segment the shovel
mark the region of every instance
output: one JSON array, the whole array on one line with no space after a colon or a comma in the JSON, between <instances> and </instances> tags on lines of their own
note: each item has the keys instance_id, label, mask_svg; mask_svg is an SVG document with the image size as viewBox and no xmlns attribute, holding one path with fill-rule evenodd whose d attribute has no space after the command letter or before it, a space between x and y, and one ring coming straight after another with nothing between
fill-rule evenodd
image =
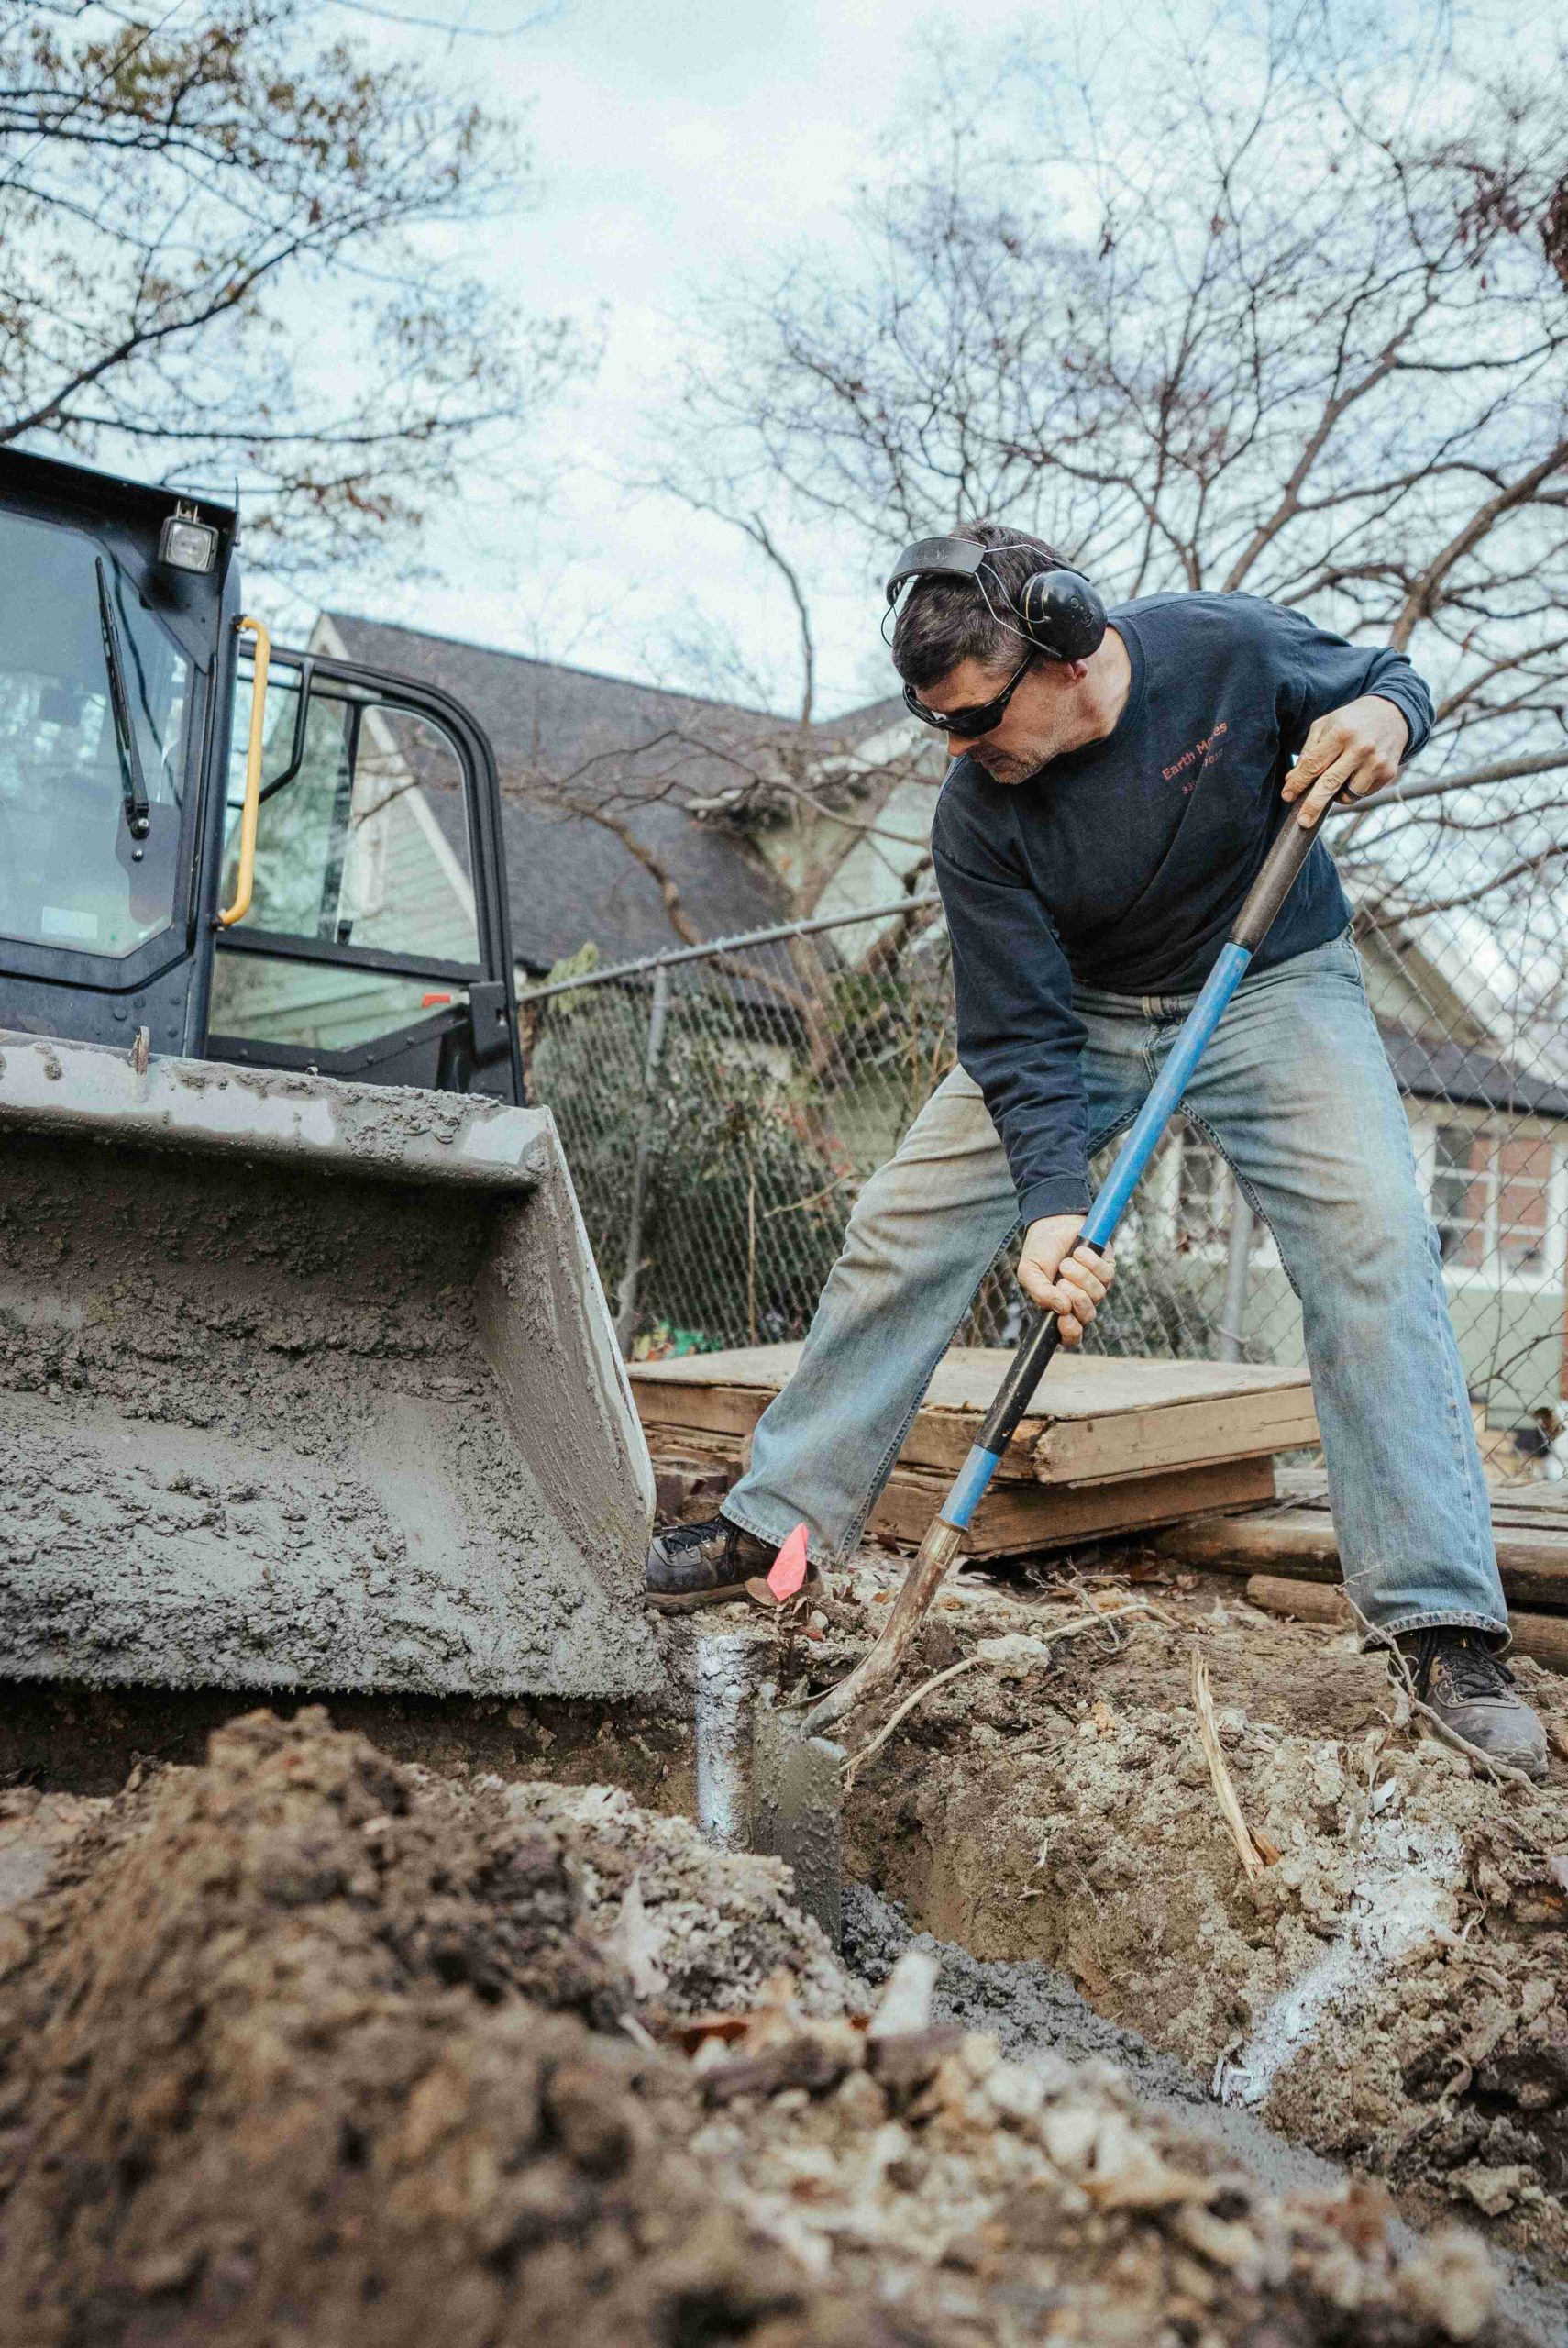
<instances>
[{"instance_id":1,"label":"shovel","mask_svg":"<svg viewBox=\"0 0 1568 2348\"><path fill-rule=\"evenodd\" d=\"M964 1535L1060 1341L1056 1315L1045 1312L1018 1347L1009 1371L971 1449L920 1547L879 1636L859 1665L809 1709L758 1708L753 1748L753 1847L791 1864L799 1902L837 1941L839 1930L840 1744L824 1733L891 1683L964 1540ZM1270 928L1318 835L1291 815L1274 842L1230 935L1088 1213L1079 1241L1102 1252L1108 1244L1226 1008Z\"/></svg>"}]
</instances>

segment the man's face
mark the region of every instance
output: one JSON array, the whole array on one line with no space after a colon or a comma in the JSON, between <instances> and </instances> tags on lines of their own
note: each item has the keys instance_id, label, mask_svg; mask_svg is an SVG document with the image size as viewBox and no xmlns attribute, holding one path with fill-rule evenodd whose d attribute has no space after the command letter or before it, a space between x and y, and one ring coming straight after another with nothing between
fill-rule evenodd
<instances>
[{"instance_id":1,"label":"man's face","mask_svg":"<svg viewBox=\"0 0 1568 2348\"><path fill-rule=\"evenodd\" d=\"M1072 722L1073 697L1084 673L1084 664L1037 660L1021 678L999 724L973 739L955 732L946 737L954 756L968 753L995 782L1012 786L1029 779L1052 759L1082 740ZM944 713L987 703L1006 688L1011 668L992 670L967 657L935 685L921 691L920 699L933 711Z\"/></svg>"}]
</instances>

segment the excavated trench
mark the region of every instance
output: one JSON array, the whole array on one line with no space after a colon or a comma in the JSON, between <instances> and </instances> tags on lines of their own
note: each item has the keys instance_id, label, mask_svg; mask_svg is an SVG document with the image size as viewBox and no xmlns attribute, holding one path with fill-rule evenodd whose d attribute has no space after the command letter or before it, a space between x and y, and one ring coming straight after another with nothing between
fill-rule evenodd
<instances>
[{"instance_id":1,"label":"excavated trench","mask_svg":"<svg viewBox=\"0 0 1568 2348\"><path fill-rule=\"evenodd\" d=\"M1568 1835L1561 1763L1545 1789L1486 1784L1403 1721L1383 1667L1334 1634L1266 1619L1188 1586L1147 1587L1157 1611L1061 1640L1047 1635L1066 1614L1138 1596L1123 1584L1010 1585L966 1576L935 1614L900 1694L960 1661L970 1667L923 1700L857 1775L845 1800L846 1960L874 1983L914 1936L941 1959L936 2014L999 2035L1005 2055L1114 2062L1143 2106L1198 2131L1281 2193L1333 2191L1349 2177L1378 2181L1419 2229L1457 2221L1483 2236L1508 2278L1504 2307L1528 2337L1568 2340L1562 2284L1568 2272ZM335 1698L331 1717L389 1756L453 1782L617 1788L647 1811L704 1820L720 1844L736 1844L735 1714L712 1658L754 1649L757 1670L839 1669L874 1631L893 1575L868 1559L830 1603L820 1640L786 1642L751 1610L717 1610L675 1643L685 1662L659 1700L599 1705L551 1700ZM29 1685L0 1690L0 1781L48 1794L111 1795L150 1763L200 1764L214 1729L250 1710L254 1698ZM1271 1862L1249 1883L1220 1817L1197 1735L1187 1676L1195 1644L1209 1666L1226 1756L1246 1819ZM1568 1687L1522 1666L1529 1694L1568 1729Z\"/></svg>"},{"instance_id":2,"label":"excavated trench","mask_svg":"<svg viewBox=\"0 0 1568 2348\"><path fill-rule=\"evenodd\" d=\"M896 1902L913 1923L987 1966L1042 1967L1072 1984L1097 2014L1175 2061L1212 2108L1252 2116L1282 2138L1384 2183L1421 2220L1457 2214L1559 2281L1568 2271L1568 1826L1562 1761L1546 1788L1484 1782L1459 1756L1413 1733L1382 1664L1342 1635L1281 1623L1216 1597L1208 1589L1152 1589L1158 1614L1029 1652L1063 1610L1056 1593L965 1592L926 1635L928 1675L975 1651L978 1634L1013 1633L1012 1659L973 1669L935 1692L859 1775L845 1811L845 1872ZM1225 1756L1246 1822L1269 1860L1249 1882L1221 1816L1198 1735L1187 1675L1195 1645L1209 1667ZM1518 1675L1568 1750L1568 1684L1523 1663Z\"/></svg>"}]
</instances>

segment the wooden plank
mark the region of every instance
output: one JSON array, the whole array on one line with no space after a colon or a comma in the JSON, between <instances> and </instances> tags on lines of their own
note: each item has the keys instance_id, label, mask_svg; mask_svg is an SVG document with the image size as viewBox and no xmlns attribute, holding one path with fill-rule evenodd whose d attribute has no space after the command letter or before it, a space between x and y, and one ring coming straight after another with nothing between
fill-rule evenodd
<instances>
[{"instance_id":1,"label":"wooden plank","mask_svg":"<svg viewBox=\"0 0 1568 2348\"><path fill-rule=\"evenodd\" d=\"M1062 1354L1051 1368L1050 1411L1036 1414L1049 1419L1147 1409L1166 1403L1249 1395L1308 1384L1306 1370L1262 1365ZM674 1357L627 1365L634 1383L717 1384L778 1392L794 1372L803 1347L798 1343ZM988 1408L1012 1356L1007 1348L953 1346L936 1367L926 1399L932 1408L982 1413Z\"/></svg>"},{"instance_id":2,"label":"wooden plank","mask_svg":"<svg viewBox=\"0 0 1568 2348\"><path fill-rule=\"evenodd\" d=\"M1034 1479L1055 1487L1140 1477L1223 1458L1258 1456L1315 1442L1317 1427L1306 1373L1244 1365L1057 1357L1043 1392L1052 1408L1026 1418L1008 1448L998 1480ZM735 1438L748 1434L798 1361L800 1346L784 1345L631 1365L634 1391L645 1427L700 1427ZM1004 1349L953 1348L939 1367L900 1455L905 1464L951 1475L960 1468L972 1444L977 1418L989 1404L1011 1357Z\"/></svg>"},{"instance_id":3,"label":"wooden plank","mask_svg":"<svg viewBox=\"0 0 1568 2348\"><path fill-rule=\"evenodd\" d=\"M1546 1522L1568 1527L1568 1480L1532 1479L1499 1488L1495 1491L1494 1505L1526 1511L1532 1516L1540 1515Z\"/></svg>"},{"instance_id":4,"label":"wooden plank","mask_svg":"<svg viewBox=\"0 0 1568 2348\"><path fill-rule=\"evenodd\" d=\"M991 1487L964 1543L966 1556L987 1557L1050 1550L1170 1523L1191 1512L1253 1506L1273 1491L1273 1462L1266 1458L1230 1461L1088 1488L1066 1489L1032 1484ZM869 1531L912 1545L920 1543L947 1488L944 1479L900 1466L885 1489L869 1522Z\"/></svg>"},{"instance_id":5,"label":"wooden plank","mask_svg":"<svg viewBox=\"0 0 1568 2348\"><path fill-rule=\"evenodd\" d=\"M1541 1482L1491 1486L1489 1496L1493 1524L1499 1537L1508 1537L1518 1532L1536 1532L1568 1538L1568 1485ZM1329 1502L1326 1474L1321 1468L1280 1467L1276 1475L1281 1497L1288 1500L1294 1509L1328 1510Z\"/></svg>"},{"instance_id":6,"label":"wooden plank","mask_svg":"<svg viewBox=\"0 0 1568 2348\"><path fill-rule=\"evenodd\" d=\"M664 1426L700 1427L736 1439L749 1434L772 1399L771 1394L757 1389L727 1385L657 1384L639 1379L634 1381L634 1396L643 1426L650 1433Z\"/></svg>"},{"instance_id":7,"label":"wooden plank","mask_svg":"<svg viewBox=\"0 0 1568 2348\"><path fill-rule=\"evenodd\" d=\"M633 1388L640 1418L650 1439L666 1429L704 1429L715 1439L748 1439L773 1396L761 1389L723 1386L706 1388L692 1384L660 1386L639 1382ZM912 1425L900 1457L906 1463L952 1476L961 1467L973 1443L976 1423L973 1416L922 1412ZM998 1471L998 1480L1034 1481L1032 1440L1038 1423L1027 1423L1012 1440Z\"/></svg>"},{"instance_id":8,"label":"wooden plank","mask_svg":"<svg viewBox=\"0 0 1568 2348\"><path fill-rule=\"evenodd\" d=\"M1159 1534L1151 1545L1160 1554L1187 1566L1234 1575L1247 1575L1258 1570L1307 1580L1337 1581L1341 1578L1337 1537L1327 1511L1291 1510L1264 1517L1243 1515L1219 1520L1198 1518ZM1568 1539L1537 1534L1527 1540L1500 1539L1496 1545L1499 1573L1509 1603L1568 1611Z\"/></svg>"},{"instance_id":9,"label":"wooden plank","mask_svg":"<svg viewBox=\"0 0 1568 2348\"><path fill-rule=\"evenodd\" d=\"M1342 1589L1255 1573L1246 1582L1247 1601L1275 1614L1349 1629L1353 1620ZM1514 1650L1557 1672L1568 1673L1568 1618L1528 1611L1512 1611L1510 1617Z\"/></svg>"},{"instance_id":10,"label":"wooden plank","mask_svg":"<svg viewBox=\"0 0 1568 2348\"><path fill-rule=\"evenodd\" d=\"M1241 1416L1235 1401L1165 1408L1143 1416L1132 1413L1048 1427L1033 1444L1033 1423L1027 1422L1010 1445L997 1479L1065 1486L1124 1479L1231 1456L1259 1456L1316 1441L1317 1428L1309 1400L1288 1390L1276 1396L1256 1398ZM701 1431L715 1439L742 1440L752 1433L771 1396L756 1388L639 1384L635 1390L639 1415L650 1438L668 1430ZM962 1466L974 1441L973 1415L922 1411L911 1427L900 1457L904 1464L952 1475Z\"/></svg>"},{"instance_id":11,"label":"wooden plank","mask_svg":"<svg viewBox=\"0 0 1568 2348\"><path fill-rule=\"evenodd\" d=\"M1034 1473L1041 1481L1074 1483L1134 1476L1227 1456L1249 1456L1315 1445L1319 1432L1309 1388L1292 1386L1216 1401L1167 1405L1141 1413L1059 1422L1043 1428L1034 1447Z\"/></svg>"},{"instance_id":12,"label":"wooden plank","mask_svg":"<svg viewBox=\"0 0 1568 2348\"><path fill-rule=\"evenodd\" d=\"M1048 1488L1028 1481L992 1486L977 1516L965 1554L984 1556L1046 1550L1171 1523L1188 1513L1254 1507L1273 1497L1273 1462L1265 1458L1218 1463L1092 1488ZM901 1460L870 1519L870 1531L917 1545L950 1487L945 1475L911 1468ZM719 1437L702 1429L658 1429L654 1455L711 1461L737 1476L748 1462L750 1438Z\"/></svg>"}]
</instances>

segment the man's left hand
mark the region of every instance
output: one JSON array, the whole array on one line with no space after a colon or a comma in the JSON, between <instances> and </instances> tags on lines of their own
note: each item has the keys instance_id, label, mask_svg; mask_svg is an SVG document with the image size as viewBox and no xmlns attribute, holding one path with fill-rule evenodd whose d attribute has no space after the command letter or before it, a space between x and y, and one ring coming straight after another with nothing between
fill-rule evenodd
<instances>
[{"instance_id":1,"label":"man's left hand","mask_svg":"<svg viewBox=\"0 0 1568 2348\"><path fill-rule=\"evenodd\" d=\"M1298 820L1304 828L1315 825L1330 804L1342 792L1360 799L1380 790L1396 778L1409 736L1406 719L1393 703L1375 694L1364 696L1316 720L1282 789L1285 800L1300 803Z\"/></svg>"}]
</instances>

